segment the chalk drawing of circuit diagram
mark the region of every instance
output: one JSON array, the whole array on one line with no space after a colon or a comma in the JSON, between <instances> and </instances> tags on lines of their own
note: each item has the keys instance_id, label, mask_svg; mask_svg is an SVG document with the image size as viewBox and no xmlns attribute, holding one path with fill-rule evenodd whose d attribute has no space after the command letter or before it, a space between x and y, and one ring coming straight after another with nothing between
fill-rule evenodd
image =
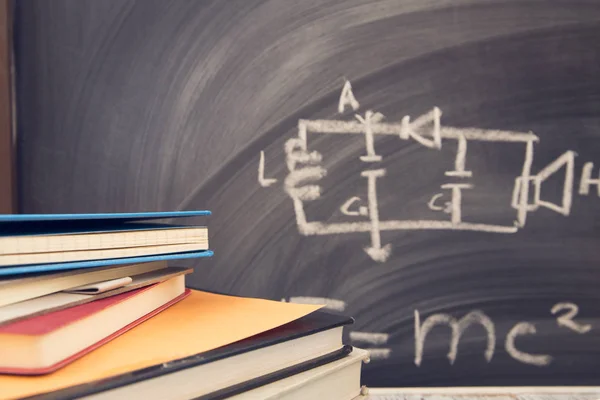
<instances>
[{"instance_id":1,"label":"chalk drawing of circuit diagram","mask_svg":"<svg viewBox=\"0 0 600 400\"><path fill-rule=\"evenodd\" d=\"M299 233L306 236L331 235L362 232L370 234L371 244L363 250L376 262L385 262L391 254L391 244L381 245L381 232L397 230L436 230L475 231L505 234L515 233L525 226L528 213L544 207L566 216L570 214L573 192L575 159L576 153L568 150L534 175L531 171L534 153L534 144L539 141L539 137L530 132L521 132L441 126L441 110L435 107L431 111L411 121L410 116L406 116L398 123L385 123L382 114L368 110L363 115L355 114L355 120L313 120L299 119L298 124L298 135L285 143L286 162L289 173L284 181L284 190L292 200ZM473 176L465 164L469 141L498 142L511 142L522 146L523 162L520 175L515 177L511 205L517 212L513 225L500 225L463 222L461 215L462 192L474 186L465 182L443 184L440 189L449 193L450 201L443 206L436 203L443 193L435 194L428 203L429 208L449 214L447 220L380 220L377 193L377 179L386 175L385 169L367 168L361 173L367 184L367 206L351 207L362 199L355 197L350 198L341 205L340 210L348 216L368 218L368 220L355 222L329 223L307 220L303 203L318 199L321 194L319 186L310 183L324 177L327 171L319 165L323 157L317 151L309 151L307 136L313 134L364 135L366 153L359 159L368 166L383 159L374 149L374 135L391 135L403 140L413 140L432 150L441 150L444 141L456 141L456 153L453 170L444 172L447 177L466 178ZM565 170L562 200L558 204L540 199L541 183L561 169ZM583 166L578 194L588 195L591 185L596 185L600 197L600 179L592 179L593 163L589 162ZM360 106L353 93L351 83L347 80L342 89L338 105L338 113L343 113L348 106L357 111ZM258 181L262 187L268 187L278 181L273 178L265 178L265 157L262 151L259 158Z\"/></svg>"}]
</instances>

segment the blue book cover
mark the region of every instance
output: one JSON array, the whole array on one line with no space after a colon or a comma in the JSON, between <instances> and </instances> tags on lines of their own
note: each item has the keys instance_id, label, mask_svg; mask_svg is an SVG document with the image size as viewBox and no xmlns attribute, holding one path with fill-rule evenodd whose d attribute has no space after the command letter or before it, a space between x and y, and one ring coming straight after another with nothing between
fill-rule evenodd
<instances>
[{"instance_id":1,"label":"blue book cover","mask_svg":"<svg viewBox=\"0 0 600 400\"><path fill-rule=\"evenodd\" d=\"M184 217L207 216L211 215L211 212L207 210L197 210L195 211L178 211L156 212L113 213L91 213L69 214L0 214L0 223L19 222L65 221L86 221L109 220L126 222L129 221L159 219L180 218Z\"/></svg>"},{"instance_id":2,"label":"blue book cover","mask_svg":"<svg viewBox=\"0 0 600 400\"><path fill-rule=\"evenodd\" d=\"M214 253L209 250L204 250L206 251L174 253L158 255L135 257L117 258L98 260L91 260L70 262L49 264L37 264L23 265L11 267L0 267L0 276L19 275L23 274L47 272L96 267L140 263L165 260L187 259L205 257L211 257Z\"/></svg>"}]
</instances>

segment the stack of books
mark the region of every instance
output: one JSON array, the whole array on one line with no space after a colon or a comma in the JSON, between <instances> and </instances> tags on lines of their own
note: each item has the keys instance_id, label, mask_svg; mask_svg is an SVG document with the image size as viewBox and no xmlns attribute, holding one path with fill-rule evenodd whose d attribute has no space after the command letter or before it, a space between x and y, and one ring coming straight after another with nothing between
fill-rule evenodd
<instances>
[{"instance_id":1,"label":"stack of books","mask_svg":"<svg viewBox=\"0 0 600 400\"><path fill-rule=\"evenodd\" d=\"M164 223L160 220L208 216L208 211L95 214L0 215L0 399L114 399L129 398L160 399L297 399L316 398L347 400L364 398L367 389L359 385L362 362L368 362L368 352L343 344L343 327L354 322L352 318L326 313L317 305L297 304L219 294L187 288L184 279L193 269L168 265L173 260L212 256L208 243L208 230L205 225Z\"/></svg>"}]
</instances>

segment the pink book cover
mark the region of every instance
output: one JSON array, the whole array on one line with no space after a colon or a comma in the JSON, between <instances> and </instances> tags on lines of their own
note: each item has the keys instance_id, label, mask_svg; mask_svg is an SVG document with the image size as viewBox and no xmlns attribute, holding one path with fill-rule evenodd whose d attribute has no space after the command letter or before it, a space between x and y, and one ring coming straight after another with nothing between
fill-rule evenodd
<instances>
[{"instance_id":1,"label":"pink book cover","mask_svg":"<svg viewBox=\"0 0 600 400\"><path fill-rule=\"evenodd\" d=\"M90 316L112 306L114 306L151 288L156 285L146 287L95 301L24 320L14 322L0 327L0 341L4 335L43 336L63 327ZM192 292L187 288L184 293L151 312L136 320L98 342L67 358L53 365L47 367L31 369L12 368L0 365L0 373L5 374L36 375L51 373L69 364L128 331L188 296Z\"/></svg>"}]
</instances>

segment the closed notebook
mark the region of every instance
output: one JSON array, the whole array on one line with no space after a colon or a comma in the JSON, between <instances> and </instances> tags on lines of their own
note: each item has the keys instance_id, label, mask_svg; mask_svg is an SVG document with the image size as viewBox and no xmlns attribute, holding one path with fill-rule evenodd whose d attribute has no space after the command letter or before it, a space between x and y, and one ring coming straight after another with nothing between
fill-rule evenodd
<instances>
[{"instance_id":1,"label":"closed notebook","mask_svg":"<svg viewBox=\"0 0 600 400\"><path fill-rule=\"evenodd\" d=\"M70 308L0 326L0 373L23 374L45 374L61 368L134 327L185 296L185 275L180 275L161 283Z\"/></svg>"},{"instance_id":2,"label":"closed notebook","mask_svg":"<svg viewBox=\"0 0 600 400\"><path fill-rule=\"evenodd\" d=\"M211 215L209 211L167 212L72 214L30 214L0 215L0 268L0 275L28 273L114 264L116 259L118 263L132 263L144 258L160 256L172 259L174 254L184 254L196 253L197 257L213 255L208 250L208 241L207 228L203 226L181 226L143 222L151 220ZM185 255L180 258L189 258Z\"/></svg>"},{"instance_id":3,"label":"closed notebook","mask_svg":"<svg viewBox=\"0 0 600 400\"><path fill-rule=\"evenodd\" d=\"M92 399L143 398L147 400L160 400L168 398L194 398L199 396L212 400L220 399L267 384L279 379L343 358L351 351L351 346L343 346L342 337L344 327L354 322L353 318L317 311L308 315L279 327L217 349L117 376L34 397L38 400L44 399L61 400L91 396Z\"/></svg>"},{"instance_id":4,"label":"closed notebook","mask_svg":"<svg viewBox=\"0 0 600 400\"><path fill-rule=\"evenodd\" d=\"M3 276L11 276L49 272L70 270L92 268L106 266L116 266L126 264L135 264L159 261L177 260L206 257L211 257L214 253L210 250L202 251L181 252L153 255L105 259L77 261L54 263L34 264L18 266L0 267L0 278Z\"/></svg>"},{"instance_id":5,"label":"closed notebook","mask_svg":"<svg viewBox=\"0 0 600 400\"><path fill-rule=\"evenodd\" d=\"M108 297L123 293L161 282L179 275L193 273L191 268L174 267L169 267L134 275L127 278L121 278L130 280L132 282L111 290L95 292L96 291L81 291L73 292L67 289L60 292L49 294L31 299L0 307L0 326L7 323L39 315L41 315ZM89 286L94 288L98 284L94 284ZM99 287L104 287L101 281Z\"/></svg>"},{"instance_id":6,"label":"closed notebook","mask_svg":"<svg viewBox=\"0 0 600 400\"><path fill-rule=\"evenodd\" d=\"M57 272L37 273L21 276L0 277L0 307L35 298L67 289L96 282L126 277L167 268L167 263L164 261L154 261L156 262L124 264L112 267L104 267L90 268L79 270L72 270Z\"/></svg>"}]
</instances>

